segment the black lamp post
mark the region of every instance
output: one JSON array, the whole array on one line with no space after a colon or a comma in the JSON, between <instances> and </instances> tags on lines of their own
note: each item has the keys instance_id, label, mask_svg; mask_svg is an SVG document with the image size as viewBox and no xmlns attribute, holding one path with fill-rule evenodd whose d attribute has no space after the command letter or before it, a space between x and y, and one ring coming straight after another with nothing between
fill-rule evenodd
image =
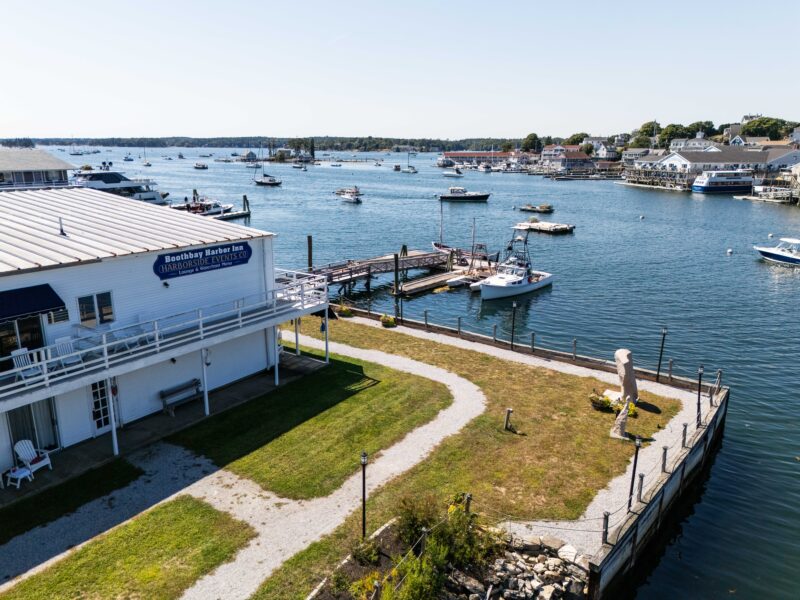
<instances>
[{"instance_id":1,"label":"black lamp post","mask_svg":"<svg viewBox=\"0 0 800 600\"><path fill-rule=\"evenodd\" d=\"M366 538L366 469L368 458L366 451L362 451L360 458L362 469L362 539Z\"/></svg>"},{"instance_id":2,"label":"black lamp post","mask_svg":"<svg viewBox=\"0 0 800 600\"><path fill-rule=\"evenodd\" d=\"M696 425L698 429L701 425L701 401L702 379L704 371L703 365L701 364L698 370L698 376L697 399L697 406Z\"/></svg>"},{"instance_id":3,"label":"black lamp post","mask_svg":"<svg viewBox=\"0 0 800 600\"><path fill-rule=\"evenodd\" d=\"M662 361L666 335L667 335L667 328L663 326L661 333L661 341L658 362L656 378L656 382L659 382L660 376L660 372Z\"/></svg>"},{"instance_id":4,"label":"black lamp post","mask_svg":"<svg viewBox=\"0 0 800 600\"><path fill-rule=\"evenodd\" d=\"M512 312L511 335L511 344L510 346L512 351L514 350L515 332L515 321L517 304L515 300L512 304Z\"/></svg>"},{"instance_id":5,"label":"black lamp post","mask_svg":"<svg viewBox=\"0 0 800 600\"><path fill-rule=\"evenodd\" d=\"M636 475L637 466L638 462L638 457L639 451L641 447L641 436L637 435L635 439L635 451L633 467L631 478L629 495L628 504L628 511L631 510L634 487L634 483Z\"/></svg>"}]
</instances>

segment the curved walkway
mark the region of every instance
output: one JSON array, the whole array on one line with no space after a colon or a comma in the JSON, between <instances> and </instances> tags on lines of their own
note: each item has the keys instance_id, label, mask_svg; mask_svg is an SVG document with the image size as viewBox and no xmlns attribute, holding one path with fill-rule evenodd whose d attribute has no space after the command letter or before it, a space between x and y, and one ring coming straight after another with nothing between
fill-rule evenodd
<instances>
[{"instance_id":1,"label":"curved walkway","mask_svg":"<svg viewBox=\"0 0 800 600\"><path fill-rule=\"evenodd\" d=\"M105 531L116 523L124 524L119 511L128 519L158 503L169 500L178 494L191 494L251 525L258 534L233 560L198 580L182 597L189 599L248 599L265 579L287 559L334 530L361 504L361 475L358 471L328 497L302 501L288 500L266 491L253 482L222 469L218 470L205 459L176 446L160 443L127 457L147 474L127 487L85 505L73 514L19 536L0 548L0 553L14 563L6 565L10 573L26 573L21 577L0 587L2 591L66 556L84 541ZM367 494L371 493L393 478L421 462L443 439L460 431L466 424L485 410L486 398L476 385L446 370L410 359L373 350L365 350L331 342L330 351L441 382L448 388L453 398L452 404L438 413L433 420L415 429L372 461L367 471ZM301 335L301 344L317 348L325 347L322 342Z\"/></svg>"}]
</instances>

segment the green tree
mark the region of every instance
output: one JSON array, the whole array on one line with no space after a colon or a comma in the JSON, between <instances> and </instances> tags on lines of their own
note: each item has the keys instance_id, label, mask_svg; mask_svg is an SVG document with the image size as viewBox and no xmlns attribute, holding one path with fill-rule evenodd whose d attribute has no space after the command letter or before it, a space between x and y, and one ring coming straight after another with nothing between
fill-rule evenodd
<instances>
[{"instance_id":1,"label":"green tree","mask_svg":"<svg viewBox=\"0 0 800 600\"><path fill-rule=\"evenodd\" d=\"M750 136L767 136L772 140L778 140L789 134L797 124L783 119L768 117L760 117L749 122L743 125L741 131L743 135Z\"/></svg>"},{"instance_id":2,"label":"green tree","mask_svg":"<svg viewBox=\"0 0 800 600\"><path fill-rule=\"evenodd\" d=\"M521 147L522 152L539 152L541 149L541 141L539 137L536 133L531 133L526 136L522 142Z\"/></svg>"},{"instance_id":3,"label":"green tree","mask_svg":"<svg viewBox=\"0 0 800 600\"><path fill-rule=\"evenodd\" d=\"M651 141L649 137L644 135L640 135L629 141L628 147L633 148L649 148L651 144Z\"/></svg>"},{"instance_id":4,"label":"green tree","mask_svg":"<svg viewBox=\"0 0 800 600\"><path fill-rule=\"evenodd\" d=\"M542 142L543 146L550 145L554 143L554 141L552 137L550 136L546 136L543 140Z\"/></svg>"},{"instance_id":5,"label":"green tree","mask_svg":"<svg viewBox=\"0 0 800 600\"><path fill-rule=\"evenodd\" d=\"M504 152L510 152L514 149L514 145L512 142L508 141L509 142L504 142L501 147L501 151Z\"/></svg>"},{"instance_id":6,"label":"green tree","mask_svg":"<svg viewBox=\"0 0 800 600\"><path fill-rule=\"evenodd\" d=\"M686 127L680 124L669 124L661 131L658 137L659 146L664 147L668 147L671 141L676 138L684 138L693 137L692 135Z\"/></svg>"},{"instance_id":7,"label":"green tree","mask_svg":"<svg viewBox=\"0 0 800 600\"><path fill-rule=\"evenodd\" d=\"M590 156L592 155L594 151L594 147L592 143L588 143L580 146L579 150L585 153Z\"/></svg>"},{"instance_id":8,"label":"green tree","mask_svg":"<svg viewBox=\"0 0 800 600\"><path fill-rule=\"evenodd\" d=\"M718 132L712 121L696 121L685 127L690 137L695 137L698 131L702 131L707 138L717 134Z\"/></svg>"},{"instance_id":9,"label":"green tree","mask_svg":"<svg viewBox=\"0 0 800 600\"><path fill-rule=\"evenodd\" d=\"M576 133L567 138L563 143L569 145L581 144L586 137L589 137L589 133L582 132L580 133Z\"/></svg>"},{"instance_id":10,"label":"green tree","mask_svg":"<svg viewBox=\"0 0 800 600\"><path fill-rule=\"evenodd\" d=\"M660 125L657 121L649 121L641 125L637 131L639 135L652 136L656 136L662 131L662 127Z\"/></svg>"},{"instance_id":11,"label":"green tree","mask_svg":"<svg viewBox=\"0 0 800 600\"><path fill-rule=\"evenodd\" d=\"M312 159L316 158L315 157L315 142L313 137L309 139L309 153Z\"/></svg>"}]
</instances>

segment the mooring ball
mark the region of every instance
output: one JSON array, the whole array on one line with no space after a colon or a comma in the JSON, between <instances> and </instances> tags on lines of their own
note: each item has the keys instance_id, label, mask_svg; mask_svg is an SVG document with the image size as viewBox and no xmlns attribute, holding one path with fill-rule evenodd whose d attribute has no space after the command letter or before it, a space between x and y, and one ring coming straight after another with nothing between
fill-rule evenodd
<instances>
[{"instance_id":1,"label":"mooring ball","mask_svg":"<svg viewBox=\"0 0 800 600\"><path fill-rule=\"evenodd\" d=\"M733 253L733 249L729 248L728 250L727 248L727 255L732 255Z\"/></svg>"},{"instance_id":2,"label":"mooring ball","mask_svg":"<svg viewBox=\"0 0 800 600\"><path fill-rule=\"evenodd\" d=\"M640 215L640 220L644 220L645 218L645 216L644 215Z\"/></svg>"},{"instance_id":3,"label":"mooring ball","mask_svg":"<svg viewBox=\"0 0 800 600\"><path fill-rule=\"evenodd\" d=\"M768 236L768 238L773 238L773 233L769 233Z\"/></svg>"}]
</instances>

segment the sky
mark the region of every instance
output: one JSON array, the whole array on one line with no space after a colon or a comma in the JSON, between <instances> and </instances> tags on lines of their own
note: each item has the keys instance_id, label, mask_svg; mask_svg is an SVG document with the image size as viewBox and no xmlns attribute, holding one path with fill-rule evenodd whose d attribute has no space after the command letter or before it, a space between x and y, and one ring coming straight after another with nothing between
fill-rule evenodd
<instances>
[{"instance_id":1,"label":"sky","mask_svg":"<svg viewBox=\"0 0 800 600\"><path fill-rule=\"evenodd\" d=\"M664 124L711 120L717 123L735 122L750 112L800 121L800 79L797 75L800 0L777 0L771 3L701 0L660 3L622 0L550 2L331 1L277 2L140 0L133 2L3 0L4 23L0 37L0 137L274 136L293 137L316 135L458 138L475 137L523 137L529 133L564 136L581 131L600 136L628 131L653 118Z\"/></svg>"}]
</instances>

